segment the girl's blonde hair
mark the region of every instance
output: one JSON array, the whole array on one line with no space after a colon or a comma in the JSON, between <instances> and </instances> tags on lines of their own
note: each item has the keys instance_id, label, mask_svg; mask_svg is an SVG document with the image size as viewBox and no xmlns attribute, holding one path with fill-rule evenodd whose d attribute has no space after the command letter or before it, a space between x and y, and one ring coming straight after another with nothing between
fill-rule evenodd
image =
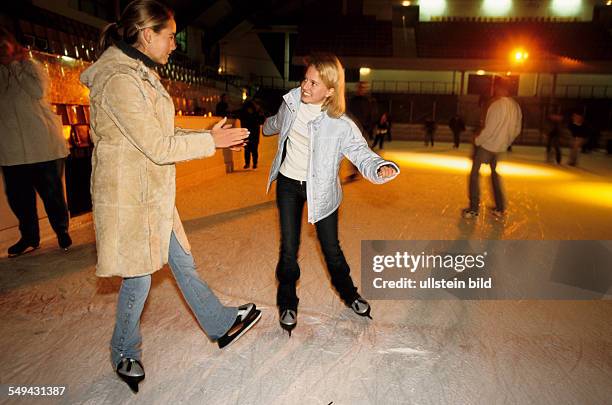
<instances>
[{"instance_id":1,"label":"girl's blonde hair","mask_svg":"<svg viewBox=\"0 0 612 405\"><path fill-rule=\"evenodd\" d=\"M306 69L311 66L315 68L319 74L320 78L328 89L334 89L331 96L326 99L323 104L323 108L330 117L337 118L341 116L346 111L345 96L345 80L344 69L338 58L334 54L318 53L313 53L306 60L307 64Z\"/></svg>"}]
</instances>

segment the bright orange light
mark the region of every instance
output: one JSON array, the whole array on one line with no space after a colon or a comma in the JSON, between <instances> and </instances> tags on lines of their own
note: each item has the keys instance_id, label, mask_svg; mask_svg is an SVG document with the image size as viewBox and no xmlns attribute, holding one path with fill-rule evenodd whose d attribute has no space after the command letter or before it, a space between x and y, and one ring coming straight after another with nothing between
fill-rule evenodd
<instances>
[{"instance_id":1,"label":"bright orange light","mask_svg":"<svg viewBox=\"0 0 612 405\"><path fill-rule=\"evenodd\" d=\"M562 197L591 205L597 205L608 208L612 208L612 184L608 183L578 182L579 183L566 184L562 187L556 187L555 192Z\"/></svg>"},{"instance_id":2,"label":"bright orange light","mask_svg":"<svg viewBox=\"0 0 612 405\"><path fill-rule=\"evenodd\" d=\"M63 125L62 128L63 135L66 140L69 140L71 135L72 127L69 125Z\"/></svg>"},{"instance_id":3,"label":"bright orange light","mask_svg":"<svg viewBox=\"0 0 612 405\"><path fill-rule=\"evenodd\" d=\"M477 73L477 75L484 75L485 73L485 71L483 70L479 70L475 73Z\"/></svg>"},{"instance_id":4,"label":"bright orange light","mask_svg":"<svg viewBox=\"0 0 612 405\"><path fill-rule=\"evenodd\" d=\"M406 152L387 152L385 157L398 162L402 166L426 169L468 173L471 169L472 162L469 157L463 157L438 154ZM556 180L568 180L576 177L571 174L555 168L545 167L541 165L527 164L508 162L499 162L497 169L498 173L505 176L535 179L552 178ZM481 168L481 174L490 174L490 169L488 165L483 165Z\"/></svg>"},{"instance_id":5,"label":"bright orange light","mask_svg":"<svg viewBox=\"0 0 612 405\"><path fill-rule=\"evenodd\" d=\"M517 50L513 51L513 55L515 62L520 63L521 63L528 59L529 55L527 52L522 49L515 49Z\"/></svg>"},{"instance_id":6,"label":"bright orange light","mask_svg":"<svg viewBox=\"0 0 612 405\"><path fill-rule=\"evenodd\" d=\"M534 164L503 161L498 164L497 172L503 176L517 179L535 181L542 190L547 194L555 196L565 201L573 201L584 204L612 210L612 183L608 181L584 180L584 174L575 174L556 167L543 164ZM414 171L434 171L452 173L463 173L467 176L471 169L472 162L469 157L430 153L404 152L393 152L389 151L385 153L385 158L396 162L402 167L410 168ZM480 172L484 175L490 175L490 169L489 165L483 165Z\"/></svg>"}]
</instances>

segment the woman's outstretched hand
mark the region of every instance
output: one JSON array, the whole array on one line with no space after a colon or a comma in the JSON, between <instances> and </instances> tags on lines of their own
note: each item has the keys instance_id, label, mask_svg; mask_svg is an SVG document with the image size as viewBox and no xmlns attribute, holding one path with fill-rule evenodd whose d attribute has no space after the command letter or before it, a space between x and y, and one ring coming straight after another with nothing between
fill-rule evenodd
<instances>
[{"instance_id":1,"label":"woman's outstretched hand","mask_svg":"<svg viewBox=\"0 0 612 405\"><path fill-rule=\"evenodd\" d=\"M394 167L390 165L386 165L379 168L377 173L379 177L384 178L393 177L396 173L396 171Z\"/></svg>"},{"instance_id":2,"label":"woman's outstretched hand","mask_svg":"<svg viewBox=\"0 0 612 405\"><path fill-rule=\"evenodd\" d=\"M245 128L232 128L232 124L225 124L227 121L227 117L225 117L212 127L211 134L216 148L226 148L230 147L233 150L239 149L240 147L244 146L245 142L249 135L249 131Z\"/></svg>"}]
</instances>

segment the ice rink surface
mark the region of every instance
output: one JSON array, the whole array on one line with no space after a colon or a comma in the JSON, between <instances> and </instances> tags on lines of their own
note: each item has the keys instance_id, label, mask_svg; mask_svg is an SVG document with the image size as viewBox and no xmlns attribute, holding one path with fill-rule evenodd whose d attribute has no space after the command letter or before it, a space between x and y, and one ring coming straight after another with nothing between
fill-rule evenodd
<instances>
[{"instance_id":1,"label":"ice rink surface","mask_svg":"<svg viewBox=\"0 0 612 405\"><path fill-rule=\"evenodd\" d=\"M313 227L304 221L300 254L301 280L297 290L300 298L298 325L291 338L278 326L274 271L278 254L279 230L273 190L266 196L265 187L271 157L269 148L263 148L260 169L240 171L178 190L177 202L200 274L225 303L237 304L253 300L263 311L262 320L236 343L223 351L207 339L183 300L168 268L156 273L142 320L143 360L147 375L136 396L117 378L110 365L108 348L120 279L98 279L94 274L96 257L93 227L89 224L71 231L75 242L69 253L59 252L53 239L43 241L39 251L15 259L0 258L0 383L5 390L0 403L125 404L610 404L612 399L612 301L504 301L418 300L371 301L373 321L360 318L343 305L331 287ZM340 213L340 240L356 283L360 282L360 240L500 239L529 240L612 240L612 158L601 154L582 155L578 168L545 164L543 148L515 146L500 165L508 202L507 218L499 221L485 212L492 200L487 174L482 175L483 206L478 219L462 220L459 211L467 205L468 145L453 151L447 143L428 149L417 143L392 142L383 155L399 163L403 171L395 181L378 187L362 179L344 186L344 200ZM67 386L64 396L41 399L6 397L7 385Z\"/></svg>"}]
</instances>

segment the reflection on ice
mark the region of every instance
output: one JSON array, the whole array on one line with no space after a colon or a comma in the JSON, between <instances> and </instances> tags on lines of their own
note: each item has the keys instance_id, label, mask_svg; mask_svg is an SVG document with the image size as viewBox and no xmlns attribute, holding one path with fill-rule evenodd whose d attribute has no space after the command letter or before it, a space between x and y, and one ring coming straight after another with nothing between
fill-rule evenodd
<instances>
[{"instance_id":1,"label":"reflection on ice","mask_svg":"<svg viewBox=\"0 0 612 405\"><path fill-rule=\"evenodd\" d=\"M462 156L455 156L436 153L394 152L396 153L388 153L384 156L398 162L401 167L409 167L457 172L463 172L468 173L471 168L471 161L468 157ZM497 170L501 175L516 177L529 178L548 178L556 181L574 179L575 175L563 171L555 168L545 167L541 164L532 164L504 161L500 161ZM487 164L481 167L481 173L490 174L490 170Z\"/></svg>"},{"instance_id":2,"label":"reflection on ice","mask_svg":"<svg viewBox=\"0 0 612 405\"><path fill-rule=\"evenodd\" d=\"M564 199L570 199L574 201L591 205L596 205L609 208L612 208L612 183L608 183L602 182L598 183L594 182L576 182L572 184L567 184L557 188L555 190L558 195Z\"/></svg>"}]
</instances>

